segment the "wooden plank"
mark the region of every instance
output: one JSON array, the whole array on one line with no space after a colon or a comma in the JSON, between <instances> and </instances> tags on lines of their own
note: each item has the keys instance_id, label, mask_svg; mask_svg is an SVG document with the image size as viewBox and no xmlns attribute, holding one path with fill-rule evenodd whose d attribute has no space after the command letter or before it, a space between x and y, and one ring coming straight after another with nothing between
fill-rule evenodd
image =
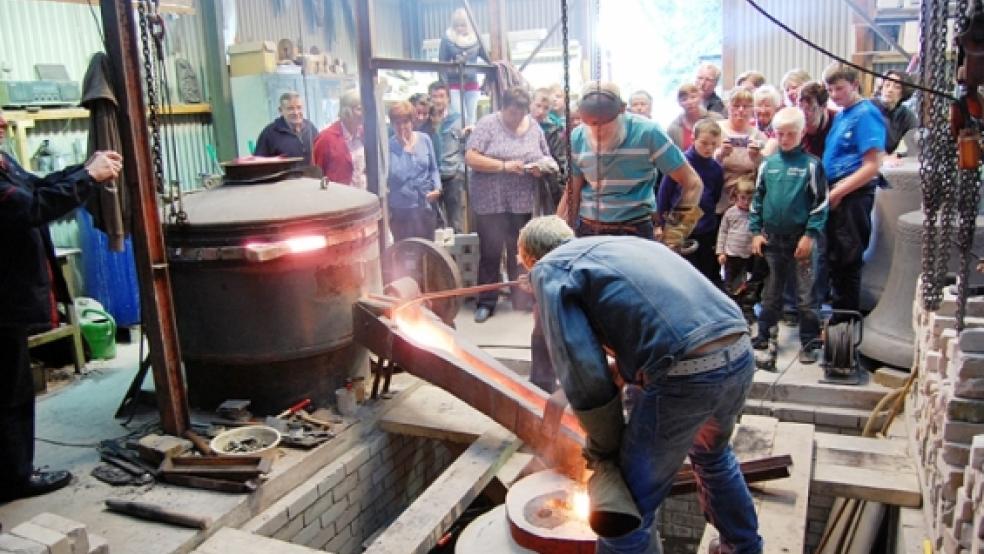
<instances>
[{"instance_id":1,"label":"wooden plank","mask_svg":"<svg viewBox=\"0 0 984 554\"><path fill-rule=\"evenodd\" d=\"M227 554L231 553L244 554L254 554L275 552L279 554L320 554L324 552L283 541L273 539L232 528L225 527L219 530L205 542L191 553L194 554Z\"/></svg>"},{"instance_id":2,"label":"wooden plank","mask_svg":"<svg viewBox=\"0 0 984 554\"><path fill-rule=\"evenodd\" d=\"M75 107L71 108L44 108L37 111L17 110L5 110L4 115L7 120L15 124L24 121L39 121L81 119L88 118L89 112L86 108ZM164 115L182 115L205 114L211 113L211 105L206 103L196 104L176 104L168 108L162 107L160 113Z\"/></svg>"},{"instance_id":3,"label":"wooden plank","mask_svg":"<svg viewBox=\"0 0 984 554\"><path fill-rule=\"evenodd\" d=\"M813 435L818 451L829 450L845 450L889 456L909 457L907 441L895 439L884 439L844 435L818 432Z\"/></svg>"},{"instance_id":4,"label":"wooden plank","mask_svg":"<svg viewBox=\"0 0 984 554\"><path fill-rule=\"evenodd\" d=\"M385 432L430 438L464 444L470 444L483 434L493 428L501 427L491 419L449 393L433 385L425 384L414 391L399 405L388 411L380 420L380 426Z\"/></svg>"},{"instance_id":5,"label":"wooden plank","mask_svg":"<svg viewBox=\"0 0 984 554\"><path fill-rule=\"evenodd\" d=\"M786 554L792 552L803 552L806 531L808 502L811 484L813 451L814 428L813 424L789 423L782 422L777 425L772 455L787 454L792 456L794 462L789 478L771 481L760 487L763 491L757 495L761 501L758 511L759 531L765 543L765 553Z\"/></svg>"},{"instance_id":6,"label":"wooden plank","mask_svg":"<svg viewBox=\"0 0 984 554\"><path fill-rule=\"evenodd\" d=\"M866 500L907 507L920 507L922 499L922 495L917 475L913 473L887 472L880 468L871 468L848 465L822 464L818 463L815 468L812 487L814 491L826 495Z\"/></svg>"},{"instance_id":7,"label":"wooden plank","mask_svg":"<svg viewBox=\"0 0 984 554\"><path fill-rule=\"evenodd\" d=\"M916 468L908 451L907 441L896 439L881 439L817 433L815 437L816 447L813 484L814 490L833 496L852 498L908 507L917 507L921 505L922 495Z\"/></svg>"},{"instance_id":8,"label":"wooden plank","mask_svg":"<svg viewBox=\"0 0 984 554\"><path fill-rule=\"evenodd\" d=\"M517 449L521 443L517 437L499 426L491 428L476 441L446 470L368 547L366 554L415 554L428 552L493 478L502 465Z\"/></svg>"}]
</instances>

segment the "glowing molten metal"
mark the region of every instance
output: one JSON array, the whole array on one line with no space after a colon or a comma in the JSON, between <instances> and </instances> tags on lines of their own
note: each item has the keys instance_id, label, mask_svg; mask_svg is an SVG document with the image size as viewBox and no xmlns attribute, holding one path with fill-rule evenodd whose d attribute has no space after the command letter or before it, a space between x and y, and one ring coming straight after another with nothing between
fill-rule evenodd
<instances>
[{"instance_id":1,"label":"glowing molten metal","mask_svg":"<svg viewBox=\"0 0 984 554\"><path fill-rule=\"evenodd\" d=\"M394 320L401 331L414 341L425 347L444 351L450 353L455 353L455 346L450 336L424 318L419 310L413 309L398 310L394 316Z\"/></svg>"},{"instance_id":2,"label":"glowing molten metal","mask_svg":"<svg viewBox=\"0 0 984 554\"><path fill-rule=\"evenodd\" d=\"M571 511L574 517L583 521L587 521L590 513L590 501L588 493L584 490L577 490L572 494L571 503Z\"/></svg>"}]
</instances>

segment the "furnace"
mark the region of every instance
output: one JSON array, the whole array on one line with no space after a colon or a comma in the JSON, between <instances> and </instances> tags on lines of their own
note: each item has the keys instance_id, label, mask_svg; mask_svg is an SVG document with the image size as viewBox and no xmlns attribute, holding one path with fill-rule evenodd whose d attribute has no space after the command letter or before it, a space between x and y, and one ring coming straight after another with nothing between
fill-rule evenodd
<instances>
[{"instance_id":1,"label":"furnace","mask_svg":"<svg viewBox=\"0 0 984 554\"><path fill-rule=\"evenodd\" d=\"M248 398L255 413L276 413L305 397L322 406L347 379L368 374L368 352L352 342L352 306L360 296L381 291L378 237L379 198L362 190L308 178L296 178L261 184L228 184L185 198L186 222L168 226L166 236L178 325L191 405L211 409L227 398Z\"/></svg>"}]
</instances>

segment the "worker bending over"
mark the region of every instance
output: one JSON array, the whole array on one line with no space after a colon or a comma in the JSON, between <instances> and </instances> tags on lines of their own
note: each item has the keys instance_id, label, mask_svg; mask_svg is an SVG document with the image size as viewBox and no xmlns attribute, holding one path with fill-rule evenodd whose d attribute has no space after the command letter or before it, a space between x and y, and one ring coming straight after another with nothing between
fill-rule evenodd
<instances>
[{"instance_id":1,"label":"worker bending over","mask_svg":"<svg viewBox=\"0 0 984 554\"><path fill-rule=\"evenodd\" d=\"M584 454L593 473L587 485L592 504L591 525L599 535L598 553L660 553L659 537L651 529L657 509L670 490L675 477L688 454L698 479L700 504L707 520L721 532L719 552L761 553L762 540L757 531L757 519L751 497L729 443L753 377L754 359L745 321L738 306L703 277L686 260L662 244L634 237L589 237L577 239L563 219L552 216L533 219L519 233L518 250L521 261L528 268L551 358L562 386L587 436ZM619 382L638 384L645 391L625 424ZM606 350L615 358L617 370L610 370Z\"/></svg>"}]
</instances>

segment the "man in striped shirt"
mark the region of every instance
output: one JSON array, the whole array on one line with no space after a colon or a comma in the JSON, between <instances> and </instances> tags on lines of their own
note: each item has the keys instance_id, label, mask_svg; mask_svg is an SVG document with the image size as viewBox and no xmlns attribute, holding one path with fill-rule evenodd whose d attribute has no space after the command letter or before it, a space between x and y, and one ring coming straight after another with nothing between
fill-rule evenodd
<instances>
[{"instance_id":1,"label":"man in striped shirt","mask_svg":"<svg viewBox=\"0 0 984 554\"><path fill-rule=\"evenodd\" d=\"M583 124L573 131L571 141L573 162L572 191L565 215L579 236L604 235L632 235L654 239L655 190L657 185L657 170L671 177L681 187L681 199L673 209L678 225L669 225L663 241L672 247L678 247L700 217L697 206L702 190L701 179L657 123L625 112L625 105L615 84L606 82L592 82L582 90L580 109Z\"/></svg>"}]
</instances>

